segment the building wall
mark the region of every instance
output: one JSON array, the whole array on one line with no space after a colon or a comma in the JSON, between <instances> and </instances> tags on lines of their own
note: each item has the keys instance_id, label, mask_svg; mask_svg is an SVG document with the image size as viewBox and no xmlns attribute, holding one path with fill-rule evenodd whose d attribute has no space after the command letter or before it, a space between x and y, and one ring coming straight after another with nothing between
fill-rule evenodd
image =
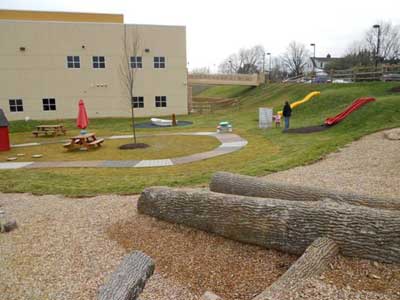
<instances>
[{"instance_id":1,"label":"building wall","mask_svg":"<svg viewBox=\"0 0 400 300\"><path fill-rule=\"evenodd\" d=\"M23 119L27 117L34 119L53 119L76 118L79 99L84 99L89 117L126 117L130 115L130 102L120 71L123 54L124 26L126 26L126 35L128 39L139 39L139 52L143 58L143 68L137 70L135 77L135 95L144 97L144 108L135 109L136 116L156 116L187 113L187 84L185 27L177 26L130 25L106 23L55 22L2 20L0 26L0 106L6 113L9 120ZM9 99L23 99L24 112L10 112ZM43 111L42 98L56 98L56 111ZM105 56L106 69L93 69L92 64L92 56ZM80 69L67 69L67 56L80 56ZM154 69L153 64L153 56L166 56L166 69ZM159 108L155 107L155 96L167 96L167 107ZM149 49L148 53L143 49ZM25 50L21 51L22 46Z\"/></svg>"}]
</instances>

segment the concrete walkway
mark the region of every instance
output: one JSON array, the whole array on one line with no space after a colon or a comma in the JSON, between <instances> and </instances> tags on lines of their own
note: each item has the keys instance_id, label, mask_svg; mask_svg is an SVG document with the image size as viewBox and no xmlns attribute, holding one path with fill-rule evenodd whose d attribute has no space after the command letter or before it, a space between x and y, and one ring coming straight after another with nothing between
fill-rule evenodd
<instances>
[{"instance_id":1,"label":"concrete walkway","mask_svg":"<svg viewBox=\"0 0 400 300\"><path fill-rule=\"evenodd\" d=\"M0 163L0 169L41 168L80 168L84 167L113 168L134 168L161 167L170 166L188 163L206 159L226 154L237 151L247 145L247 141L236 134L228 133L219 134L214 132L197 132L193 133L181 133L159 134L162 135L179 135L202 136L213 136L221 142L220 146L210 151L179 157L166 159L152 160L103 160L81 161L67 161L35 162L12 162ZM132 138L132 135L124 135L122 136L112 136L105 139L119 139ZM33 143L29 144L12 145L16 147L37 146L41 143Z\"/></svg>"}]
</instances>

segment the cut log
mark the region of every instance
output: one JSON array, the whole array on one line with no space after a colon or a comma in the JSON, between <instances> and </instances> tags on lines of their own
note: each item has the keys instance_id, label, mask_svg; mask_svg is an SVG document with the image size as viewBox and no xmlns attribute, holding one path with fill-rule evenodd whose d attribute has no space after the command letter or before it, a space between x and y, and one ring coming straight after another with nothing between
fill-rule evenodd
<instances>
[{"instance_id":1,"label":"cut log","mask_svg":"<svg viewBox=\"0 0 400 300\"><path fill-rule=\"evenodd\" d=\"M220 235L234 240L301 255L310 244L319 237L327 237L335 241L340 248L343 255L371 259L390 263L393 262L400 263L400 211L380 210L362 206L345 205L330 201L323 201L311 202L282 200L215 193L204 189L174 189L163 187L153 187L144 190L138 201L138 212L146 214L167 221L186 225L195 228Z\"/></svg>"},{"instance_id":2,"label":"cut log","mask_svg":"<svg viewBox=\"0 0 400 300\"><path fill-rule=\"evenodd\" d=\"M383 209L396 210L400 210L400 199L373 197L362 195L332 191L311 187L307 187L291 184L271 182L260 178L224 172L217 172L212 177L209 190L220 193L233 194L246 196L282 199L294 201L320 201L327 198L337 202Z\"/></svg>"},{"instance_id":3,"label":"cut log","mask_svg":"<svg viewBox=\"0 0 400 300\"><path fill-rule=\"evenodd\" d=\"M290 291L299 288L303 284L306 279L319 275L325 270L327 266L338 253L338 248L335 242L327 238L319 238L312 243L306 250L302 256L275 282L263 292L252 300L279 300Z\"/></svg>"},{"instance_id":4,"label":"cut log","mask_svg":"<svg viewBox=\"0 0 400 300\"><path fill-rule=\"evenodd\" d=\"M155 265L151 258L139 251L134 251L134 252L126 256L115 272L111 276L107 283L101 287L99 291L98 300L136 300L144 288L146 282L154 272Z\"/></svg>"}]
</instances>

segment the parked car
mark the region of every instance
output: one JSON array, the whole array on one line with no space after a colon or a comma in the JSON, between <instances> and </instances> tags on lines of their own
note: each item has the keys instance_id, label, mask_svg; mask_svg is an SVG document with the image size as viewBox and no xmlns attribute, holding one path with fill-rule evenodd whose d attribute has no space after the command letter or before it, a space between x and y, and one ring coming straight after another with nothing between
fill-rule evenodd
<instances>
[{"instance_id":1,"label":"parked car","mask_svg":"<svg viewBox=\"0 0 400 300\"><path fill-rule=\"evenodd\" d=\"M312 79L312 83L330 83L332 82L329 76L325 74L318 74Z\"/></svg>"}]
</instances>

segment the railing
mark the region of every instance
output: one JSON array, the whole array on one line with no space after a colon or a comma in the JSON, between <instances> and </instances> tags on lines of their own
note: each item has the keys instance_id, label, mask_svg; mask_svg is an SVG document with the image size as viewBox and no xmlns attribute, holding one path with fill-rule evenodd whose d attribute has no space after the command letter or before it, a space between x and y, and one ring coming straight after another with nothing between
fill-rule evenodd
<instances>
[{"instance_id":1,"label":"railing","mask_svg":"<svg viewBox=\"0 0 400 300\"><path fill-rule=\"evenodd\" d=\"M396 81L400 81L400 65L381 65L377 67L373 66L363 67L356 67L351 69L343 70L332 70L328 73L332 81L339 79L357 82L364 81L392 81L390 80Z\"/></svg>"},{"instance_id":2,"label":"railing","mask_svg":"<svg viewBox=\"0 0 400 300\"><path fill-rule=\"evenodd\" d=\"M228 99L218 98L207 98L204 97L200 98L193 98L192 107L192 112L203 114L206 113L211 113L217 110L222 109L229 107L234 107L239 105L240 101L238 99L226 98Z\"/></svg>"},{"instance_id":3,"label":"railing","mask_svg":"<svg viewBox=\"0 0 400 300\"><path fill-rule=\"evenodd\" d=\"M200 83L208 84L231 84L246 85L250 85L257 86L264 82L264 76L257 74L188 74L188 84L202 84Z\"/></svg>"},{"instance_id":4,"label":"railing","mask_svg":"<svg viewBox=\"0 0 400 300\"><path fill-rule=\"evenodd\" d=\"M284 83L290 83L314 82L314 80L317 82L333 82L344 81L351 82L374 81L400 81L400 65L381 65L377 67L373 66L363 67L356 67L349 69L339 70L335 70L327 71L326 75L316 74L314 73L306 75L302 75L290 78L283 80Z\"/></svg>"}]
</instances>

